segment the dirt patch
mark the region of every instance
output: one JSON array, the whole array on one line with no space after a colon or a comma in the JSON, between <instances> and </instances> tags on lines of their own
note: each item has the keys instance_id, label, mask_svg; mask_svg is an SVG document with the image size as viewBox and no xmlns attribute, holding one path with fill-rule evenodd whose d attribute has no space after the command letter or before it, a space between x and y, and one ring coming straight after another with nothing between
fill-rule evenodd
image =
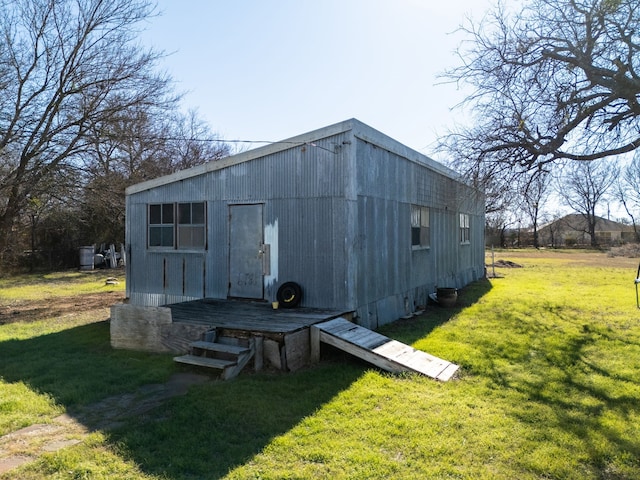
<instances>
[{"instance_id":1,"label":"dirt patch","mask_svg":"<svg viewBox=\"0 0 640 480\"><path fill-rule=\"evenodd\" d=\"M124 292L105 292L96 294L89 294L67 297L45 298L33 301L22 301L6 305L0 305L0 324L5 324L17 322L28 322L50 318L58 317L70 314L92 310L108 308L112 305L124 301L125 296Z\"/></svg>"},{"instance_id":2,"label":"dirt patch","mask_svg":"<svg viewBox=\"0 0 640 480\"><path fill-rule=\"evenodd\" d=\"M603 252L576 250L557 250L549 249L545 250L525 249L517 250L496 252L495 257L508 255L520 263L526 263L526 259L542 259L543 261L558 260L567 265L598 267L630 268L635 270L638 266L638 258L618 256L613 256L607 252ZM492 255L489 251L487 254L487 265L491 266L491 259Z\"/></svg>"},{"instance_id":3,"label":"dirt patch","mask_svg":"<svg viewBox=\"0 0 640 480\"><path fill-rule=\"evenodd\" d=\"M519 264L512 261L506 260L497 260L494 264L495 267L506 268L523 268L523 266Z\"/></svg>"}]
</instances>

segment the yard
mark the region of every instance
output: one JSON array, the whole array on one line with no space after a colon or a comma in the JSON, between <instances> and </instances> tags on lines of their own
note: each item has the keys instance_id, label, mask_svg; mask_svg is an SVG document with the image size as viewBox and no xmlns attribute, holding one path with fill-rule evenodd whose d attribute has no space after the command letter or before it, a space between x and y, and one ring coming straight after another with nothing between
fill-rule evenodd
<instances>
[{"instance_id":1,"label":"yard","mask_svg":"<svg viewBox=\"0 0 640 480\"><path fill-rule=\"evenodd\" d=\"M247 373L230 382L212 381L196 382L187 393L148 403L180 369L168 356L111 350L109 343L108 305L123 298L123 285L105 285L106 272L60 274L0 279L0 465L15 459L15 468L6 468L0 479L89 479L114 478L144 479L423 478L446 479L640 479L640 317L633 284L639 260L586 251L497 251L497 277L476 283L461 291L457 307L450 310L429 305L423 315L389 325L381 333L461 365L460 378L443 384L417 375L392 376L337 352L325 351L321 365L289 374ZM99 423L105 402L123 407L115 422ZM150 408L136 410L136 398Z\"/></svg>"}]
</instances>

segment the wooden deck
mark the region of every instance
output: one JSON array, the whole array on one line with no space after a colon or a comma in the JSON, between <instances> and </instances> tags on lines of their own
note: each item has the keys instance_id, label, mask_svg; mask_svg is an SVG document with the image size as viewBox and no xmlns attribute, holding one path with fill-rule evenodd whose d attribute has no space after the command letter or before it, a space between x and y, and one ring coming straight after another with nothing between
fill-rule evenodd
<instances>
[{"instance_id":1,"label":"wooden deck","mask_svg":"<svg viewBox=\"0 0 640 480\"><path fill-rule=\"evenodd\" d=\"M344 315L347 312L306 308L282 309L273 309L271 305L266 302L231 300L204 299L167 305L170 310L173 322L209 325L217 328L267 334L285 334L295 332L309 327L314 324Z\"/></svg>"},{"instance_id":2,"label":"wooden deck","mask_svg":"<svg viewBox=\"0 0 640 480\"><path fill-rule=\"evenodd\" d=\"M343 318L337 318L324 322L316 324L311 327L311 361L319 361L319 343L323 342L347 352L372 364L391 372L413 371L441 381L446 381L452 378L458 369L456 365L422 351L413 349L412 347L350 322Z\"/></svg>"},{"instance_id":3,"label":"wooden deck","mask_svg":"<svg viewBox=\"0 0 640 480\"><path fill-rule=\"evenodd\" d=\"M202 299L159 307L147 307L125 304L114 305L111 310L111 343L113 347L162 353L171 352L182 356L177 358L184 363L220 367L225 371L224 378L233 378L245 364L248 358L253 358L255 371L269 365L283 371L295 371L310 362L314 363L320 360L320 342L324 342L365 360L380 368L393 372L414 371L442 381L452 378L458 369L457 365L418 350L351 322L348 312L307 308L275 309L267 302L231 300ZM231 354L229 345L246 341L251 344L251 355L230 359L225 356Z\"/></svg>"},{"instance_id":4,"label":"wooden deck","mask_svg":"<svg viewBox=\"0 0 640 480\"><path fill-rule=\"evenodd\" d=\"M255 357L254 368L259 371L263 365L268 365L284 371L294 371L309 363L310 352L309 326L341 316L343 312L328 310L306 308L284 309L273 309L271 304L266 302L233 300L203 299L165 306L170 310L172 323L171 334L164 336L164 343L172 347L174 351L184 351L191 350L198 345L197 339L205 339L209 336L242 339L250 339L255 342ZM181 326L185 328L186 334L181 333ZM232 378L231 374L224 378Z\"/></svg>"}]
</instances>

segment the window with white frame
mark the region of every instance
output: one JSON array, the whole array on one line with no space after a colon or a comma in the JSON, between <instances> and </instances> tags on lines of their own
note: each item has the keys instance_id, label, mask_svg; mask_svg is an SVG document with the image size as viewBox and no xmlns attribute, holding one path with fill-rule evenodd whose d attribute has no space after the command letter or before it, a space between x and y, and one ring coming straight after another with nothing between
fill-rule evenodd
<instances>
[{"instance_id":1,"label":"window with white frame","mask_svg":"<svg viewBox=\"0 0 640 480\"><path fill-rule=\"evenodd\" d=\"M459 217L460 225L459 223L460 239L460 243L465 244L470 243L470 219L469 214L460 213Z\"/></svg>"},{"instance_id":2,"label":"window with white frame","mask_svg":"<svg viewBox=\"0 0 640 480\"><path fill-rule=\"evenodd\" d=\"M206 248L206 215L204 202L185 202L174 204L175 203L148 204L148 247L158 247L183 249L198 248Z\"/></svg>"},{"instance_id":3,"label":"window with white frame","mask_svg":"<svg viewBox=\"0 0 640 480\"><path fill-rule=\"evenodd\" d=\"M429 208L427 207L415 205L411 205L411 243L413 248L428 247L430 246Z\"/></svg>"}]
</instances>

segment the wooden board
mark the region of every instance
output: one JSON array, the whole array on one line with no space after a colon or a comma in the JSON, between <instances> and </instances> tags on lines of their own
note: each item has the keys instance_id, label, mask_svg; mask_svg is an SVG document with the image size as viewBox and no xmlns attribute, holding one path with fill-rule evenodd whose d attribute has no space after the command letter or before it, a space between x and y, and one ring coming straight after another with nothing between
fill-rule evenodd
<instances>
[{"instance_id":1,"label":"wooden board","mask_svg":"<svg viewBox=\"0 0 640 480\"><path fill-rule=\"evenodd\" d=\"M284 336L284 348L286 360L286 366L288 371L295 371L308 364L310 352L309 347L309 329L303 329L303 330L289 334Z\"/></svg>"},{"instance_id":2,"label":"wooden board","mask_svg":"<svg viewBox=\"0 0 640 480\"><path fill-rule=\"evenodd\" d=\"M343 318L337 318L311 326L311 358L316 362L319 358L319 342L326 343L342 350L388 371L394 372L413 371L441 381L446 381L452 378L458 369L457 365L429 354L350 322Z\"/></svg>"},{"instance_id":3,"label":"wooden board","mask_svg":"<svg viewBox=\"0 0 640 480\"><path fill-rule=\"evenodd\" d=\"M185 356L174 357L174 361L181 363L198 366L223 370L224 368L229 367L235 365L235 362L226 360L216 359L198 356L188 355L183 355Z\"/></svg>"},{"instance_id":4,"label":"wooden board","mask_svg":"<svg viewBox=\"0 0 640 480\"><path fill-rule=\"evenodd\" d=\"M246 353L251 349L249 347L245 347L220 343L201 341L194 341L196 342L191 342L190 347L215 352L228 353L226 354L240 355Z\"/></svg>"},{"instance_id":5,"label":"wooden board","mask_svg":"<svg viewBox=\"0 0 640 480\"><path fill-rule=\"evenodd\" d=\"M270 303L234 300L203 299L167 305L171 313L171 318L174 323L182 323L211 325L219 328L266 334L289 333L308 328L310 325L343 315L340 311L306 308L280 309L274 310Z\"/></svg>"}]
</instances>

